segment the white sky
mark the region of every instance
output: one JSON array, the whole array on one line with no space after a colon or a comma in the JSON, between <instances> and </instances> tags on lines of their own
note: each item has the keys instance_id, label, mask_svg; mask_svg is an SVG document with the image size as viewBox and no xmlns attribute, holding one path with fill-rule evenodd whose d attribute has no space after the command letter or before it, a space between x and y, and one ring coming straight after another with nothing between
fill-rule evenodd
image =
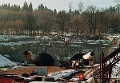
<instances>
[{"instance_id":1,"label":"white sky","mask_svg":"<svg viewBox=\"0 0 120 83\"><path fill-rule=\"evenodd\" d=\"M82 2L84 6L84 8L90 5L93 5L97 7L98 8L104 8L112 6L115 6L116 2L113 1L115 0L0 0L0 4L2 4L6 3L6 4L10 3L12 5L13 4L20 5L22 7L25 1L29 4L31 1L33 5L33 8L37 8L39 6L37 5L43 4L43 5L48 7L46 8L53 9L51 10L57 9L57 11L63 10L67 10L68 12L69 8L69 3L73 4L72 5L72 9L74 10L79 8L78 7L79 2Z\"/></svg>"}]
</instances>

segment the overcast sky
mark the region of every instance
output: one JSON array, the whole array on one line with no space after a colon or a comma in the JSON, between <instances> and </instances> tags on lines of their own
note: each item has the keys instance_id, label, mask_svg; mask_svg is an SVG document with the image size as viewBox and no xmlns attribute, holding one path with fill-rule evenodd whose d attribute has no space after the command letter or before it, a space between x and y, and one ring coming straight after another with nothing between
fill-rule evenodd
<instances>
[{"instance_id":1,"label":"overcast sky","mask_svg":"<svg viewBox=\"0 0 120 83\"><path fill-rule=\"evenodd\" d=\"M97 7L98 8L107 8L111 6L115 6L116 2L113 1L115 0L0 0L0 4L5 4L3 3L9 4L7 3L19 5L22 7L25 1L29 4L31 1L33 5L33 8L37 8L39 6L37 5L43 4L43 5L48 7L46 8L53 9L51 10L57 9L57 11L64 10L68 11L69 9L69 5L71 2L72 8L72 10L78 9L78 6L79 2L82 2L84 6L84 8L88 6L93 5Z\"/></svg>"}]
</instances>

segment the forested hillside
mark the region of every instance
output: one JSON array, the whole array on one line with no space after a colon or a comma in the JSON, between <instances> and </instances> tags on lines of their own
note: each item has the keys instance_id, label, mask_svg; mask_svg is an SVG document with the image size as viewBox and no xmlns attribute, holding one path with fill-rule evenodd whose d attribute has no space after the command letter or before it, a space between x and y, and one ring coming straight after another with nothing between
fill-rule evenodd
<instances>
[{"instance_id":1,"label":"forested hillside","mask_svg":"<svg viewBox=\"0 0 120 83\"><path fill-rule=\"evenodd\" d=\"M40 32L42 32L42 35L49 35L51 31L55 31L61 34L66 33L72 33L75 35L102 35L105 33L115 33L120 31L120 13L119 13L115 11L115 7L110 7L106 9L101 9L97 8L94 6L89 6L85 9L83 11L83 4L79 5L79 10L72 10L70 7L68 12L65 10L57 11L56 9L52 10L48 8L42 4L38 5L38 8L34 9L33 8L32 3L28 4L27 2L24 2L23 7L21 7L18 5L4 4L0 6L0 34L15 34L20 35L24 34L31 35L40 35L39 31Z\"/></svg>"}]
</instances>

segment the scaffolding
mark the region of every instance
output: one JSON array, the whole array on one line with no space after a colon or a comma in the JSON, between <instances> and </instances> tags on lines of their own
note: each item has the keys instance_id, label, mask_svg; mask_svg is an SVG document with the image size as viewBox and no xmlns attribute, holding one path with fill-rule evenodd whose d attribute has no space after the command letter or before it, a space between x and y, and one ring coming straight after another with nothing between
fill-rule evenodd
<instances>
[{"instance_id":1,"label":"scaffolding","mask_svg":"<svg viewBox=\"0 0 120 83\"><path fill-rule=\"evenodd\" d=\"M111 75L113 66L118 62L120 61L120 46L119 44L119 48L118 48L108 55L106 56L105 57L103 51L100 56L100 66L97 70L97 71L94 75L95 78L99 78L100 79L100 83L110 83Z\"/></svg>"}]
</instances>

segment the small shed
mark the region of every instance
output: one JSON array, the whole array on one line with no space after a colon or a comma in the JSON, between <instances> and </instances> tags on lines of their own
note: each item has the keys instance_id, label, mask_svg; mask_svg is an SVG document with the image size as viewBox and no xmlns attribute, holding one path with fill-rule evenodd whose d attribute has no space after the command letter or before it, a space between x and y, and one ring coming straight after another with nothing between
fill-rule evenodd
<instances>
[{"instance_id":1,"label":"small shed","mask_svg":"<svg viewBox=\"0 0 120 83\"><path fill-rule=\"evenodd\" d=\"M41 76L47 76L48 74L48 72L47 67L36 67L34 71L36 73Z\"/></svg>"}]
</instances>

